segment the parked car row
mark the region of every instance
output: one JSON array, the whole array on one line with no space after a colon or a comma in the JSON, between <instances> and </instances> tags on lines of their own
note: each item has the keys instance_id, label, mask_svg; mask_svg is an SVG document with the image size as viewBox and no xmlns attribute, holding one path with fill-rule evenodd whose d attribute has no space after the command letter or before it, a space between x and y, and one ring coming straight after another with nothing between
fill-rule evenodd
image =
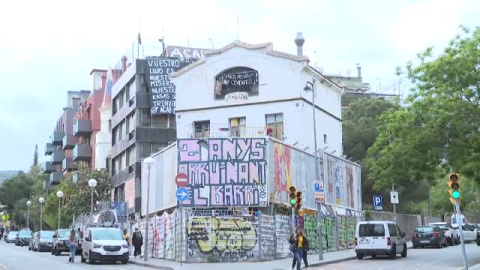
<instances>
[{"instance_id":1,"label":"parked car row","mask_svg":"<svg viewBox=\"0 0 480 270\"><path fill-rule=\"evenodd\" d=\"M86 232L84 240L80 235L76 234L77 254L81 255L81 262L88 261L91 265L97 261L119 261L124 264L128 263L129 257L129 247L128 243L124 238L122 231L118 228L100 227L90 227ZM32 233L30 230L12 231L4 238L7 243L15 243L16 246L28 246L28 249L35 252L50 251L52 255L58 256L63 252L69 252L70 238L71 229L61 229L54 231L40 231Z\"/></svg>"},{"instance_id":2,"label":"parked car row","mask_svg":"<svg viewBox=\"0 0 480 270\"><path fill-rule=\"evenodd\" d=\"M407 257L407 247L405 234L398 225L390 221L362 221L357 224L355 238L356 254L358 259L363 259L365 255L375 257L378 255L386 255L393 259L395 259L399 253L403 257ZM456 245L461 242L457 225L451 225L445 222L436 222L427 225L416 227L412 236L412 242L414 250L420 247L434 247L441 248L450 245ZM462 227L465 242L469 242L476 241L477 245L480 246L480 225L464 224Z\"/></svg>"}]
</instances>

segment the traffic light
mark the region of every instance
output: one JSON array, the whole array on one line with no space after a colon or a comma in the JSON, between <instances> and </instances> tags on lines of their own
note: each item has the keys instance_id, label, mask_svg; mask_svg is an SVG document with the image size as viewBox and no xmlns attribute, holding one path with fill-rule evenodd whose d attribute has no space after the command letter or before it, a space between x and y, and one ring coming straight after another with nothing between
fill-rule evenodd
<instances>
[{"instance_id":1,"label":"traffic light","mask_svg":"<svg viewBox=\"0 0 480 270\"><path fill-rule=\"evenodd\" d=\"M296 203L295 208L298 210L300 210L302 205L301 202L302 204L302 192L298 191L296 194Z\"/></svg>"},{"instance_id":2,"label":"traffic light","mask_svg":"<svg viewBox=\"0 0 480 270\"><path fill-rule=\"evenodd\" d=\"M289 189L290 193L289 196L290 200L290 204L293 208L296 204L296 190L294 186L291 186Z\"/></svg>"},{"instance_id":3,"label":"traffic light","mask_svg":"<svg viewBox=\"0 0 480 270\"><path fill-rule=\"evenodd\" d=\"M448 175L448 179L447 184L449 188L449 192L451 196L454 200L458 200L461 198L460 183L460 179L459 174L455 173L452 173Z\"/></svg>"}]
</instances>

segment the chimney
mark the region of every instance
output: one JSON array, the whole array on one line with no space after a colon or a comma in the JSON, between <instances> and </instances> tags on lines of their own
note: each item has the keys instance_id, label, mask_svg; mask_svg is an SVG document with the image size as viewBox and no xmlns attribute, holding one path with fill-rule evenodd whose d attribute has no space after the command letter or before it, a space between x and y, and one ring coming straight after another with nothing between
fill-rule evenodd
<instances>
[{"instance_id":1,"label":"chimney","mask_svg":"<svg viewBox=\"0 0 480 270\"><path fill-rule=\"evenodd\" d=\"M299 56L303 56L303 45L305 41L305 39L303 37L302 32L297 32L297 35L294 41L297 47L297 55Z\"/></svg>"},{"instance_id":2,"label":"chimney","mask_svg":"<svg viewBox=\"0 0 480 270\"><path fill-rule=\"evenodd\" d=\"M102 88L100 89L104 90L106 85L106 73L103 73L101 78L102 82Z\"/></svg>"},{"instance_id":3,"label":"chimney","mask_svg":"<svg viewBox=\"0 0 480 270\"><path fill-rule=\"evenodd\" d=\"M359 78L363 77L361 75L361 67L359 63L357 63L357 77Z\"/></svg>"},{"instance_id":4,"label":"chimney","mask_svg":"<svg viewBox=\"0 0 480 270\"><path fill-rule=\"evenodd\" d=\"M127 61L127 57L125 55L121 58L122 66L122 73L123 73L125 72L127 67L126 63Z\"/></svg>"}]
</instances>

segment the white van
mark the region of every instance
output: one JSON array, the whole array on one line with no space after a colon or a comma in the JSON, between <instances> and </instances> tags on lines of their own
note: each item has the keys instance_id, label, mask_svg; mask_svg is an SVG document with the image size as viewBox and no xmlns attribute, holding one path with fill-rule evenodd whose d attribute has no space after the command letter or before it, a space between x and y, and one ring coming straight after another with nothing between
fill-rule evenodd
<instances>
[{"instance_id":1,"label":"white van","mask_svg":"<svg viewBox=\"0 0 480 270\"><path fill-rule=\"evenodd\" d=\"M395 223L390 221L364 221L358 223L356 229L355 241L357 258L360 260L365 256L369 255L373 257L377 255L387 255L394 260L399 253L403 257L407 257L407 247L405 239L405 235Z\"/></svg>"},{"instance_id":2,"label":"white van","mask_svg":"<svg viewBox=\"0 0 480 270\"><path fill-rule=\"evenodd\" d=\"M129 259L129 247L127 242L124 238L121 230L117 228L95 227L87 229L85 240L82 245L81 262L86 262L87 258L92 265L96 261L120 261L124 264L127 264Z\"/></svg>"}]
</instances>

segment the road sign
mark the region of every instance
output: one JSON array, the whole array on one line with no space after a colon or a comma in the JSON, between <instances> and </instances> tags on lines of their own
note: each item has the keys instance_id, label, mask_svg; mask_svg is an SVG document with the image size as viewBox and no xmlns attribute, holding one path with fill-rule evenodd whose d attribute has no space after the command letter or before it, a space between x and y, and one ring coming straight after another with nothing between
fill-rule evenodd
<instances>
[{"instance_id":1,"label":"road sign","mask_svg":"<svg viewBox=\"0 0 480 270\"><path fill-rule=\"evenodd\" d=\"M392 191L390 192L391 198L391 203L394 204L399 204L399 200L398 193L397 191Z\"/></svg>"},{"instance_id":2,"label":"road sign","mask_svg":"<svg viewBox=\"0 0 480 270\"><path fill-rule=\"evenodd\" d=\"M179 187L176 192L176 196L177 200L181 202L186 201L189 197L189 193L187 189L183 187Z\"/></svg>"},{"instance_id":3,"label":"road sign","mask_svg":"<svg viewBox=\"0 0 480 270\"><path fill-rule=\"evenodd\" d=\"M381 196L373 196L373 204L374 210L381 210L379 211L383 210L383 197Z\"/></svg>"},{"instance_id":4,"label":"road sign","mask_svg":"<svg viewBox=\"0 0 480 270\"><path fill-rule=\"evenodd\" d=\"M314 185L315 193L315 198L316 202L320 203L324 203L325 201L325 197L323 183L320 181L315 181Z\"/></svg>"},{"instance_id":5,"label":"road sign","mask_svg":"<svg viewBox=\"0 0 480 270\"><path fill-rule=\"evenodd\" d=\"M178 173L176 177L175 178L176 185L179 187L186 187L188 183L188 177L186 173Z\"/></svg>"}]
</instances>

